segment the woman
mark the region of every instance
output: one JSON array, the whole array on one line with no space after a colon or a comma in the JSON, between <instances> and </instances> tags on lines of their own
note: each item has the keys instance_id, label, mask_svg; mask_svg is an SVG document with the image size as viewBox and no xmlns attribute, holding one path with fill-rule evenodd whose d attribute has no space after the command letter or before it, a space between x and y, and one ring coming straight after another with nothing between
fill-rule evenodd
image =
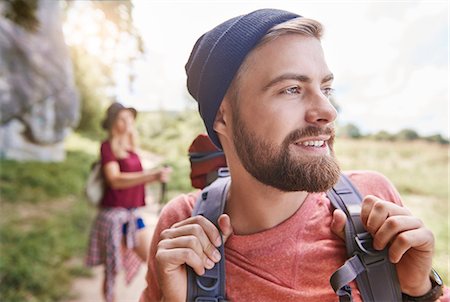
<instances>
[{"instance_id":1,"label":"woman","mask_svg":"<svg viewBox=\"0 0 450 302\"><path fill-rule=\"evenodd\" d=\"M105 264L105 276L103 286L103 291L106 301L114 301L114 283L116 275L121 268L125 269L127 282L131 281L138 269L141 262L146 262L149 247L152 234L150 229L145 227L145 223L136 210L145 205L145 184L158 181L167 182L171 169L163 168L156 170L143 170L140 159L137 153L137 134L134 124L137 112L134 108L128 108L119 103L113 103L107 110L106 117L102 125L109 135L107 140L102 143L100 152L101 158L102 170L106 181L106 185L98 214L94 222L90 237L88 254L86 263L90 266Z\"/></svg>"}]
</instances>

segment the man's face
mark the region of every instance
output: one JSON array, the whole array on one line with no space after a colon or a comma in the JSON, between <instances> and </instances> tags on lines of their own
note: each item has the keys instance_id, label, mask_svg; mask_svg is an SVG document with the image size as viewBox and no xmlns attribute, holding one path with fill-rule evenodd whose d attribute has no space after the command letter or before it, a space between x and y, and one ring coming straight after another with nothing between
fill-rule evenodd
<instances>
[{"instance_id":1,"label":"man's face","mask_svg":"<svg viewBox=\"0 0 450 302\"><path fill-rule=\"evenodd\" d=\"M334 128L333 123L336 117L336 111L328 99L331 91L332 75L326 64L319 40L295 34L289 34L277 38L256 49L246 58L245 65L237 83L237 98L231 101L232 105L233 142L238 156L245 169L260 182L283 191L296 191L323 192L331 188L337 181L340 170L333 153Z\"/></svg>"}]
</instances>

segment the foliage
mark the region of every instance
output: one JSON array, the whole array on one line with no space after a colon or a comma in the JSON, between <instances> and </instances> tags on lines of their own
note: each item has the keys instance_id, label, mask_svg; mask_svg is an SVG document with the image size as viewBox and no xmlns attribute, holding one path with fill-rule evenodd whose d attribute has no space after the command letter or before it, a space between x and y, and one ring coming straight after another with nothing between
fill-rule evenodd
<instances>
[{"instance_id":1,"label":"foliage","mask_svg":"<svg viewBox=\"0 0 450 302\"><path fill-rule=\"evenodd\" d=\"M133 6L130 0L122 0L118 1L92 1L86 2L64 1L66 43L70 46L71 56L73 63L76 86L79 92L81 103L81 118L77 130L94 138L98 138L102 131L100 126L106 107L113 101L116 83L114 73L119 65L126 66L126 70L129 74L130 86L134 79L132 71L133 62L144 52L142 40L134 25L132 16ZM78 18L84 18L89 21L90 27L80 26ZM96 52L88 45L96 45ZM76 35L79 39L70 39ZM95 12L90 14L87 12Z\"/></svg>"},{"instance_id":2,"label":"foliage","mask_svg":"<svg viewBox=\"0 0 450 302\"><path fill-rule=\"evenodd\" d=\"M338 127L338 135L342 137L351 138L358 138L362 137L362 134L361 134L359 129L355 124L349 123L348 124Z\"/></svg>"},{"instance_id":3,"label":"foliage","mask_svg":"<svg viewBox=\"0 0 450 302\"><path fill-rule=\"evenodd\" d=\"M72 278L83 270L80 264L70 264L70 260L75 257L80 258L85 249L88 235L89 222L92 218L93 212L82 194L84 181L89 169L89 163L93 161L93 156L82 152L68 152L67 160L60 163L54 163L1 161L0 178L1 202L2 210L0 214L0 301L59 301L68 295Z\"/></svg>"},{"instance_id":4,"label":"foliage","mask_svg":"<svg viewBox=\"0 0 450 302\"><path fill-rule=\"evenodd\" d=\"M441 134L437 134L433 135L427 136L423 138L425 141L438 143L440 144L444 144L448 145L449 144L449 140L444 138Z\"/></svg>"},{"instance_id":5,"label":"foliage","mask_svg":"<svg viewBox=\"0 0 450 302\"><path fill-rule=\"evenodd\" d=\"M396 138L400 140L404 140L409 141L418 139L420 137L416 131L411 129L403 129L396 134Z\"/></svg>"},{"instance_id":6,"label":"foliage","mask_svg":"<svg viewBox=\"0 0 450 302\"><path fill-rule=\"evenodd\" d=\"M19 202L29 202L34 203L53 198L58 198L68 196L75 196L79 195L84 184L84 180L88 173L89 167L86 163L94 161L92 157L82 152L69 152L65 161L59 163L31 162L19 162L8 160L1 160L0 165L0 181L1 201L10 203ZM22 187L17 186L24 183Z\"/></svg>"},{"instance_id":7,"label":"foliage","mask_svg":"<svg viewBox=\"0 0 450 302\"><path fill-rule=\"evenodd\" d=\"M435 196L441 198L448 198L449 190L447 183L448 179L448 151L446 147L438 144L431 144L420 141L408 142L377 142L366 138L360 142L341 138L337 140L335 148L339 162L344 169L371 170L376 170L388 176L393 182L402 194L411 194L429 196Z\"/></svg>"},{"instance_id":8,"label":"foliage","mask_svg":"<svg viewBox=\"0 0 450 302\"><path fill-rule=\"evenodd\" d=\"M101 124L108 101L105 90L105 88L108 84L108 79L111 75L111 70L105 66L98 64L96 58L80 50L79 47L73 46L70 49L73 66L76 87L78 91L81 104L80 121L76 130L93 137L97 137L102 134Z\"/></svg>"},{"instance_id":9,"label":"foliage","mask_svg":"<svg viewBox=\"0 0 450 302\"><path fill-rule=\"evenodd\" d=\"M173 171L170 182L168 186L169 190L174 191L188 192L192 190L189 180L190 166L188 156L188 148L197 135L205 132L203 124L196 110L189 110L182 112L155 112L141 113L138 115L137 124L141 139L141 146L157 154L164 155L165 163L172 167Z\"/></svg>"},{"instance_id":10,"label":"foliage","mask_svg":"<svg viewBox=\"0 0 450 302\"><path fill-rule=\"evenodd\" d=\"M38 5L38 0L6 0L4 3L5 7L3 12L3 16L8 19L20 26L29 31L36 31L39 26L39 21L36 16L36 12Z\"/></svg>"},{"instance_id":11,"label":"foliage","mask_svg":"<svg viewBox=\"0 0 450 302\"><path fill-rule=\"evenodd\" d=\"M0 300L5 301L58 301L67 296L71 283L71 272L81 270L67 265L67 261L75 256L80 257L85 248L85 244L88 233L88 226L85 222L91 215L86 202L80 205L78 200L74 202L70 202L67 209L51 210L45 209L50 216L24 217L17 212L9 213L6 218L6 213L2 213L2 224L0 230L0 246L2 253L0 260Z\"/></svg>"}]
</instances>

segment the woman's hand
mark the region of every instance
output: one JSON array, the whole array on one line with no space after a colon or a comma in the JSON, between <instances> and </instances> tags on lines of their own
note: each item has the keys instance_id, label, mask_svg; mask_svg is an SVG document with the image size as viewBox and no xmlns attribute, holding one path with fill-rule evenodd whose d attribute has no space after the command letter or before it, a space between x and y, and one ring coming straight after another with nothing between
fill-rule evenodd
<instances>
[{"instance_id":1,"label":"woman's hand","mask_svg":"<svg viewBox=\"0 0 450 302\"><path fill-rule=\"evenodd\" d=\"M158 171L158 178L159 182L163 183L167 183L170 179L170 175L172 172L172 168L167 166L166 166L162 168Z\"/></svg>"}]
</instances>

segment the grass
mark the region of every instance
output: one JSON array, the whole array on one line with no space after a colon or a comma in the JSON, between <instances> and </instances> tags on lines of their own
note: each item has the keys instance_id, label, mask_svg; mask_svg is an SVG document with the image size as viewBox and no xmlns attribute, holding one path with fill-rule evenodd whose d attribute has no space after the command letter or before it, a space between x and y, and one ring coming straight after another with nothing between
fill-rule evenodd
<instances>
[{"instance_id":1,"label":"grass","mask_svg":"<svg viewBox=\"0 0 450 302\"><path fill-rule=\"evenodd\" d=\"M0 229L0 301L59 301L67 296L73 277L85 273L81 264L71 264L71 259L82 257L86 246L89 228L93 213L92 209L84 198L82 191L85 179L89 169L89 164L94 160L93 156L80 151L69 151L65 161L60 163L20 162L4 160L0 161L0 190L1 194Z\"/></svg>"},{"instance_id":2,"label":"grass","mask_svg":"<svg viewBox=\"0 0 450 302\"><path fill-rule=\"evenodd\" d=\"M419 141L403 142L379 142L368 140L358 140L338 139L335 147L337 156L342 168L347 170L351 169L374 170L381 172L391 180L401 194L404 204L418 217L424 222L427 227L433 231L436 239L434 266L448 285L449 279L449 245L450 241L449 228L449 154L448 145Z\"/></svg>"},{"instance_id":3,"label":"grass","mask_svg":"<svg viewBox=\"0 0 450 302\"><path fill-rule=\"evenodd\" d=\"M84 198L82 191L91 164L98 156L99 142L74 133L66 139L67 159L60 163L20 162L1 160L0 165L0 301L59 301L68 297L71 282L75 277L89 275L89 270L83 267L81 261L86 247L89 229L95 211ZM380 171L393 181L400 192L406 205L432 229L437 239L434 265L448 285L449 234L448 229L448 146L418 142L376 142L368 140L351 140L337 139L336 150L343 169L370 169ZM201 130L201 126L196 119L185 116L171 116L153 128L144 126L153 124L149 119L154 119L141 114L140 127L148 132L141 132L142 145L153 152L164 155L165 162L173 167L172 179L169 185L168 200L180 192L191 191L187 150L192 140ZM154 191L158 194L159 186L154 185Z\"/></svg>"},{"instance_id":4,"label":"grass","mask_svg":"<svg viewBox=\"0 0 450 302\"><path fill-rule=\"evenodd\" d=\"M421 141L387 142L383 141L359 140L338 139L335 148L338 159L343 169L353 169L376 170L386 175L396 186L399 191L403 194L407 194L431 196L448 199L449 189L448 183L449 177L449 167L448 163L449 159L448 146L435 143L428 143Z\"/></svg>"}]
</instances>

